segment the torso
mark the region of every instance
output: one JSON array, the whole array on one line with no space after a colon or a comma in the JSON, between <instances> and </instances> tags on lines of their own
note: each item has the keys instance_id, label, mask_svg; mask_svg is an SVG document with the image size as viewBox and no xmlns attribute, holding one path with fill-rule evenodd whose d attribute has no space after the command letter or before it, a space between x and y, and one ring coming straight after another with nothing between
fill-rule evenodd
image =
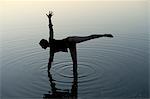
<instances>
[{"instance_id":1,"label":"torso","mask_svg":"<svg viewBox=\"0 0 150 99\"><path fill-rule=\"evenodd\" d=\"M60 51L64 52L68 52L68 49L66 48L69 48L69 44L68 46L69 42L68 43L67 39L58 40L52 39L54 40L50 41L50 46L51 50L53 50L55 52L59 52Z\"/></svg>"}]
</instances>

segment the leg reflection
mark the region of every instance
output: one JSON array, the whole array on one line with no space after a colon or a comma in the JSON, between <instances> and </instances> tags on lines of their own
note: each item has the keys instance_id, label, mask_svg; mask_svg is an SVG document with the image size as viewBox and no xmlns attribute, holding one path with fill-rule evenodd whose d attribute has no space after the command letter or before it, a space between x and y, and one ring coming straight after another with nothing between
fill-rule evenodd
<instances>
[{"instance_id":1,"label":"leg reflection","mask_svg":"<svg viewBox=\"0 0 150 99\"><path fill-rule=\"evenodd\" d=\"M73 82L71 90L72 99L77 99L78 95L78 75L77 70L72 72L74 72L73 75L73 79L74 77Z\"/></svg>"}]
</instances>

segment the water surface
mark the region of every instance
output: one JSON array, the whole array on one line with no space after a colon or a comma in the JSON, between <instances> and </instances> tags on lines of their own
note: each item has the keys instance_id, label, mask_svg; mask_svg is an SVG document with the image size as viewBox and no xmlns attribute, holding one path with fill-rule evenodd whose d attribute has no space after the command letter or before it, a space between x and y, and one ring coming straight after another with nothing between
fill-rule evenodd
<instances>
[{"instance_id":1,"label":"water surface","mask_svg":"<svg viewBox=\"0 0 150 99\"><path fill-rule=\"evenodd\" d=\"M26 98L37 98L42 99L43 95L52 92L52 88L50 85L49 78L47 72L47 66L49 55L49 49L43 50L38 43L43 38L48 39L48 20L45 14L50 10L54 11L53 21L55 36L56 39L61 39L70 36L86 36L92 34L99 34L110 33L114 35L114 38L101 38L85 42L77 45L78 59L78 95L79 99L120 98L118 99L133 98L139 98L141 99L149 97L149 88L148 84L149 76L148 74L149 70L149 54L148 46L149 48L148 27L148 5L146 1L126 1L122 2L116 1L108 2L100 1L80 1L76 2L62 1L53 2L43 1L34 2L28 1L24 2L14 1L13 2L7 1L1 1L1 9L2 13L0 22L1 28L0 27L1 37L0 47L1 53L0 57L1 81L1 95L2 99L8 99L17 98L21 99ZM72 64L70 54L61 52L56 54L52 65L51 74L53 80L56 85L55 87L63 90L67 89L70 93L73 80L72 69Z\"/></svg>"}]
</instances>

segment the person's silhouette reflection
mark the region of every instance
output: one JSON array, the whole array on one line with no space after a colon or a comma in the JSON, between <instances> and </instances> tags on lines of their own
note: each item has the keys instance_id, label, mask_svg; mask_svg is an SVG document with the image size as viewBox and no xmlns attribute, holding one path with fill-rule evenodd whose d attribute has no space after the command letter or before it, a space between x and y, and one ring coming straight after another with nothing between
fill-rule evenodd
<instances>
[{"instance_id":1,"label":"person's silhouette reflection","mask_svg":"<svg viewBox=\"0 0 150 99\"><path fill-rule=\"evenodd\" d=\"M52 21L51 23L51 18L53 14L52 12L49 12L48 16L47 14L46 14L49 20L49 32L50 36L49 39L49 43L47 40L43 39L41 40L39 44L40 44L43 49L47 49L45 48L50 47L50 56L49 60L48 71L49 71L51 67L51 63L53 62L54 54L54 53L62 51L63 52L68 52L68 48L69 48L73 63L73 68L74 74L76 69L77 71L77 57L76 44L79 43L93 39L101 37L114 37L110 34L98 34L87 36L81 37L77 36L73 36L65 38L61 40L57 40L53 38L54 35Z\"/></svg>"},{"instance_id":2,"label":"person's silhouette reflection","mask_svg":"<svg viewBox=\"0 0 150 99\"><path fill-rule=\"evenodd\" d=\"M44 94L43 97L43 99L77 99L78 95L77 96L78 92L78 78L77 69L76 71L72 71L74 72L73 75L73 79L71 91L68 90L70 89L66 90L56 88L55 80L53 79L51 74L49 70L48 72L48 75L51 88L51 92L47 93L49 94Z\"/></svg>"}]
</instances>

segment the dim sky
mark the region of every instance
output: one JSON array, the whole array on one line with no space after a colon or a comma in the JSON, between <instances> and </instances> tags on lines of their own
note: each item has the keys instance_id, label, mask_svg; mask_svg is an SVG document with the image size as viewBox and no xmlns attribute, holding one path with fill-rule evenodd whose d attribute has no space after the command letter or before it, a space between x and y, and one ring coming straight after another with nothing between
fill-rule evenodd
<instances>
[{"instance_id":1,"label":"dim sky","mask_svg":"<svg viewBox=\"0 0 150 99\"><path fill-rule=\"evenodd\" d=\"M71 31L72 33L77 32L82 32L84 36L86 32L90 34L92 32L97 33L97 31L99 31L103 33L148 33L148 2L146 2L150 0L18 0L0 0L0 13L1 11L0 18L0 24L2 31L1 33L7 36L6 34L10 32L15 35L19 35L22 33L17 34L15 31L21 30L26 29L24 30L31 29L39 31L47 30L47 17L44 15L50 10L54 12L53 22L55 31L58 32L57 34L65 32L68 33Z\"/></svg>"}]
</instances>

